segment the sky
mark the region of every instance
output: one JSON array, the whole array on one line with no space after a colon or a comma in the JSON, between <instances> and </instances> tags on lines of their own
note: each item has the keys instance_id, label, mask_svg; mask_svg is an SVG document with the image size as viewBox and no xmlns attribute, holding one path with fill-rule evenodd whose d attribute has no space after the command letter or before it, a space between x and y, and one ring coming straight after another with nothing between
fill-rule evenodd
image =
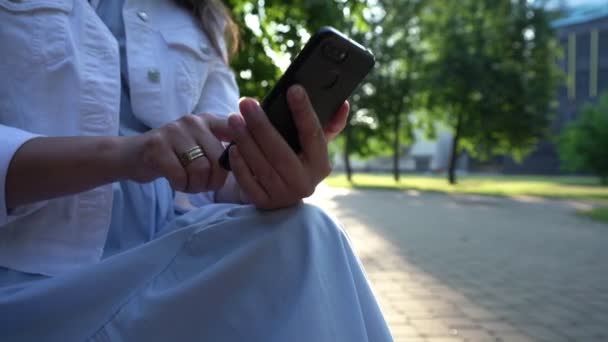
<instances>
[{"instance_id":1,"label":"sky","mask_svg":"<svg viewBox=\"0 0 608 342\"><path fill-rule=\"evenodd\" d=\"M548 3L549 6L554 6L563 3L570 6L584 5L587 4L604 4L608 7L608 0L549 0Z\"/></svg>"}]
</instances>

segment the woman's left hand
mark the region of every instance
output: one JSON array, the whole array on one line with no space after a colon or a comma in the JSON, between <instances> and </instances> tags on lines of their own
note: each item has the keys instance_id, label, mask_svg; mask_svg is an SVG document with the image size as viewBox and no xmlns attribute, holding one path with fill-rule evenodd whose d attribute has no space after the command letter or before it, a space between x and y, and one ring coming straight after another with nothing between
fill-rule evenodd
<instances>
[{"instance_id":1,"label":"woman's left hand","mask_svg":"<svg viewBox=\"0 0 608 342\"><path fill-rule=\"evenodd\" d=\"M297 155L272 125L258 103L251 99L243 99L240 104L241 115L233 114L228 120L230 126L234 131L234 140L236 144L230 148L229 156L234 176L246 201L261 209L274 209L286 207L296 204L313 193L316 187L331 171L327 143L337 135L345 126L350 106L345 102L326 127L322 127L305 91L301 86L293 86L288 90L287 99L297 128L302 151Z\"/></svg>"}]
</instances>

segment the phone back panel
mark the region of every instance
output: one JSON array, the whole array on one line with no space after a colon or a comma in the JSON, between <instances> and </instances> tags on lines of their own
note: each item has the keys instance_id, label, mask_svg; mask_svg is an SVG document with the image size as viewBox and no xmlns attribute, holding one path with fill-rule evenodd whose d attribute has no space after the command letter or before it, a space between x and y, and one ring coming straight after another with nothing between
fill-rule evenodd
<instances>
[{"instance_id":1,"label":"phone back panel","mask_svg":"<svg viewBox=\"0 0 608 342\"><path fill-rule=\"evenodd\" d=\"M262 105L270 120L277 129L296 152L301 151L297 130L293 121L291 112L286 100L286 92L292 84L300 84L305 88L322 125L326 124L374 66L374 58L372 54L358 44L331 28L323 28L312 37L290 66L278 83L263 101Z\"/></svg>"}]
</instances>

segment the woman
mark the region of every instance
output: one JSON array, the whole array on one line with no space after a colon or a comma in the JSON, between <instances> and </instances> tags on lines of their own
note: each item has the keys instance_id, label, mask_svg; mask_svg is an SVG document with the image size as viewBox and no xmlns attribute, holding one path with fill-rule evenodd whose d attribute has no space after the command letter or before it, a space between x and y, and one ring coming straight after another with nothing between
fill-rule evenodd
<instances>
[{"instance_id":1,"label":"woman","mask_svg":"<svg viewBox=\"0 0 608 342\"><path fill-rule=\"evenodd\" d=\"M160 340L259 341L383 341L391 338L362 270L342 231L320 210L300 203L329 172L326 141L343 129L349 107L345 103L328 127L320 126L302 87L293 86L287 94L304 152L295 155L269 124L258 103L249 98L238 102L238 89L227 64L229 47L221 31L234 32L227 11L216 1L122 0L79 1L75 0L0 1L1 76L0 100L0 339L4 341ZM230 151L231 175L220 168L217 161L223 149L222 141L236 141Z\"/></svg>"}]
</instances>

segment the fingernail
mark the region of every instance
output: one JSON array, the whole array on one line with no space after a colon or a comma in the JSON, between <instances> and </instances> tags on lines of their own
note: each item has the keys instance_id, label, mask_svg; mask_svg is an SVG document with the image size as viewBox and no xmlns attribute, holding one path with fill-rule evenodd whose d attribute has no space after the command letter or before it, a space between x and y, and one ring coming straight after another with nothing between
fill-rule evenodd
<instances>
[{"instance_id":1,"label":"fingernail","mask_svg":"<svg viewBox=\"0 0 608 342\"><path fill-rule=\"evenodd\" d=\"M231 114L228 119L228 123L231 128L236 130L240 130L244 128L245 127L245 123L241 115L237 114Z\"/></svg>"},{"instance_id":2,"label":"fingernail","mask_svg":"<svg viewBox=\"0 0 608 342\"><path fill-rule=\"evenodd\" d=\"M249 98L242 101L241 100L240 106L241 112L246 115L254 115L259 112L260 112L260 108L259 104L254 100Z\"/></svg>"},{"instance_id":3,"label":"fingernail","mask_svg":"<svg viewBox=\"0 0 608 342\"><path fill-rule=\"evenodd\" d=\"M302 86L298 85L293 85L290 89L291 96L292 96L297 100L302 100L304 96L304 90Z\"/></svg>"}]
</instances>

